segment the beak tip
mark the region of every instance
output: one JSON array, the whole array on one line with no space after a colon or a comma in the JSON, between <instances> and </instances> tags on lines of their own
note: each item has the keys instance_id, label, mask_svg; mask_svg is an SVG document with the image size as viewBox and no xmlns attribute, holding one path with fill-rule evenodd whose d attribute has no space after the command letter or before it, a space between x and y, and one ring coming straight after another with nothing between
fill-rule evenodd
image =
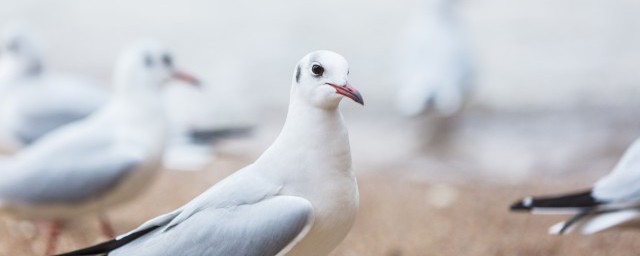
<instances>
[{"instance_id":1,"label":"beak tip","mask_svg":"<svg viewBox=\"0 0 640 256\"><path fill-rule=\"evenodd\" d=\"M362 96L359 92L356 91L354 99L354 101L358 103L363 106L365 105L364 102L364 100Z\"/></svg>"}]
</instances>

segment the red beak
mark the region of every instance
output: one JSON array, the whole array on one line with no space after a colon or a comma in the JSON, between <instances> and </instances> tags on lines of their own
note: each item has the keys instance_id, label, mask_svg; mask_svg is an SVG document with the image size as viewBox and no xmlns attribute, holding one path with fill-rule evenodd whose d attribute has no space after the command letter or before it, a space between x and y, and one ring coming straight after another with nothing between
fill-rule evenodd
<instances>
[{"instance_id":1,"label":"red beak","mask_svg":"<svg viewBox=\"0 0 640 256\"><path fill-rule=\"evenodd\" d=\"M347 83L343 85L339 85L328 83L327 84L335 88L337 93L344 96L349 98L358 103L362 105L364 105L363 99L360 93L353 87L347 81Z\"/></svg>"},{"instance_id":2,"label":"red beak","mask_svg":"<svg viewBox=\"0 0 640 256\"><path fill-rule=\"evenodd\" d=\"M174 71L173 76L173 78L190 84L198 87L200 86L200 82L198 79L191 75L190 74L179 71Z\"/></svg>"}]
</instances>

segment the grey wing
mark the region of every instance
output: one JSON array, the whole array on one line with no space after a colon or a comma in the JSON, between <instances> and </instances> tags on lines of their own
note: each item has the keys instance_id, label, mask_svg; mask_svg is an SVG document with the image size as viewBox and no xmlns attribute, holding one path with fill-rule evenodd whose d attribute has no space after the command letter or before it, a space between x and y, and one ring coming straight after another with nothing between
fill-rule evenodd
<instances>
[{"instance_id":1,"label":"grey wing","mask_svg":"<svg viewBox=\"0 0 640 256\"><path fill-rule=\"evenodd\" d=\"M224 208L209 208L203 209L169 229L159 228L109 253L114 256L121 255L245 255L249 256L260 255L274 255L290 250L298 241L304 237L311 226L313 221L313 208L309 201L302 198L290 196L274 196L256 203ZM126 239L125 236L118 239Z\"/></svg>"},{"instance_id":2,"label":"grey wing","mask_svg":"<svg viewBox=\"0 0 640 256\"><path fill-rule=\"evenodd\" d=\"M38 152L22 159L18 158L7 170L2 170L4 174L0 183L0 199L5 202L22 203L62 203L75 203L97 197L117 185L127 174L138 166L145 159L133 150L123 150L115 145L107 137L96 136L80 140L71 140L67 145L61 140L50 141L51 144L62 144L60 145L43 145Z\"/></svg>"},{"instance_id":3,"label":"grey wing","mask_svg":"<svg viewBox=\"0 0 640 256\"><path fill-rule=\"evenodd\" d=\"M623 202L627 201L636 202L640 201L640 187L636 184L640 184L640 173L637 171L640 170L640 139L637 139L627 150L612 172L599 180L594 186L593 193L596 198L603 201L614 202Z\"/></svg>"},{"instance_id":4,"label":"grey wing","mask_svg":"<svg viewBox=\"0 0 640 256\"><path fill-rule=\"evenodd\" d=\"M25 143L30 144L37 140L46 134L54 130L76 121L86 118L93 113L102 105L102 101L98 101L93 104L79 104L78 100L73 100L73 98L57 97L54 94L51 99L39 97L33 98L38 95L33 95L33 97L27 97L23 102L17 103L21 105L17 108L20 119L15 125L15 136Z\"/></svg>"},{"instance_id":5,"label":"grey wing","mask_svg":"<svg viewBox=\"0 0 640 256\"><path fill-rule=\"evenodd\" d=\"M35 113L23 116L22 121L15 131L15 136L21 141L26 144L31 144L48 133L67 124L80 120L88 116L90 112L85 113L66 111L60 111L62 112Z\"/></svg>"}]
</instances>

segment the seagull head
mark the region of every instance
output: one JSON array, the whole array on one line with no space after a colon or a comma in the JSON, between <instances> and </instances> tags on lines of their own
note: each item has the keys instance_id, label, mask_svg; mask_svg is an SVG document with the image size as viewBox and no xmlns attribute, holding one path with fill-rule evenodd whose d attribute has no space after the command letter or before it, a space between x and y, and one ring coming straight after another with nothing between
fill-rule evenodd
<instances>
[{"instance_id":1,"label":"seagull head","mask_svg":"<svg viewBox=\"0 0 640 256\"><path fill-rule=\"evenodd\" d=\"M0 57L2 69L10 69L12 74L19 76L34 76L40 74L42 71L42 55L41 46L38 39L27 26L19 23L13 23L4 27L0 36ZM5 70L4 72L9 72Z\"/></svg>"},{"instance_id":2,"label":"seagull head","mask_svg":"<svg viewBox=\"0 0 640 256\"><path fill-rule=\"evenodd\" d=\"M128 48L120 58L116 66L115 79L117 89L133 90L134 89L146 89L157 90L163 85L172 80L179 80L195 86L200 84L196 78L176 68L174 64L174 59L169 50L156 41L150 40L146 40L137 42Z\"/></svg>"},{"instance_id":3,"label":"seagull head","mask_svg":"<svg viewBox=\"0 0 640 256\"><path fill-rule=\"evenodd\" d=\"M333 108L337 107L341 99L345 97L350 99L360 104L364 105L363 99L361 95L348 81L349 69L349 65L345 58L335 52L323 50L309 53L299 61L294 72L292 94L301 97L315 106L323 108Z\"/></svg>"}]
</instances>

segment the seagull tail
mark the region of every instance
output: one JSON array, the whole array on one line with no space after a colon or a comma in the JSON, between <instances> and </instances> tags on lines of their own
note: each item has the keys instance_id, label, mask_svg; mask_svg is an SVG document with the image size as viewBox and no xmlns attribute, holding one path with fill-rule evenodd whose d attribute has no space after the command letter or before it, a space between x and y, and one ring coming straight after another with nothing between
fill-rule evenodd
<instances>
[{"instance_id":1,"label":"seagull tail","mask_svg":"<svg viewBox=\"0 0 640 256\"><path fill-rule=\"evenodd\" d=\"M556 196L540 197L528 197L513 203L510 207L510 211L521 211L533 213L560 214L577 214L597 206L602 203L592 196L592 190L588 190L584 191Z\"/></svg>"},{"instance_id":2,"label":"seagull tail","mask_svg":"<svg viewBox=\"0 0 640 256\"><path fill-rule=\"evenodd\" d=\"M235 138L246 137L251 135L253 131L253 126L246 126L244 127L235 127L218 129L202 130L192 130L188 132L188 136L191 142L198 144L210 144L215 142L220 139Z\"/></svg>"},{"instance_id":3,"label":"seagull tail","mask_svg":"<svg viewBox=\"0 0 640 256\"><path fill-rule=\"evenodd\" d=\"M588 235L607 230L608 229L626 224L636 221L640 216L640 211L633 209L629 209L627 210L623 210L611 212L607 212L600 214L596 215L589 219L581 226L580 230L583 235Z\"/></svg>"},{"instance_id":4,"label":"seagull tail","mask_svg":"<svg viewBox=\"0 0 640 256\"><path fill-rule=\"evenodd\" d=\"M549 234L559 235L563 235L577 231L584 235L589 235L600 232L632 222L637 221L640 216L640 211L633 209L628 209L624 210L619 210L595 213L587 211L578 214L566 221L558 223L549 228Z\"/></svg>"},{"instance_id":5,"label":"seagull tail","mask_svg":"<svg viewBox=\"0 0 640 256\"><path fill-rule=\"evenodd\" d=\"M571 233L574 229L574 227L586 217L590 212L591 211L584 211L575 215L567 221L561 222L552 226L549 230L549 234L558 235L565 235Z\"/></svg>"},{"instance_id":6,"label":"seagull tail","mask_svg":"<svg viewBox=\"0 0 640 256\"><path fill-rule=\"evenodd\" d=\"M108 253L121 247L133 241L138 238L143 236L152 231L158 228L160 226L151 226L151 227L129 234L123 237L121 237L108 241L89 247L66 253L55 255L56 256L78 256L101 255L108 255Z\"/></svg>"}]
</instances>

